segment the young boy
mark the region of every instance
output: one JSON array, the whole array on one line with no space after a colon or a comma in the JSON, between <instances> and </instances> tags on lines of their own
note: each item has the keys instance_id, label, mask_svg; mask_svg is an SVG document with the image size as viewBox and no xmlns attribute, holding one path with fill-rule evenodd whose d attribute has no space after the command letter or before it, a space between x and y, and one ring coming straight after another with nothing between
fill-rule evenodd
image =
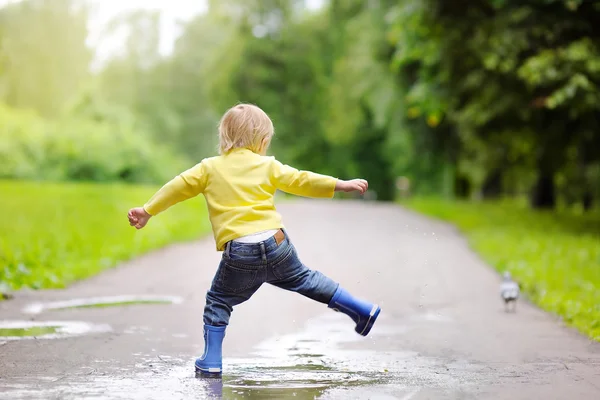
<instances>
[{"instance_id":1,"label":"young boy","mask_svg":"<svg viewBox=\"0 0 600 400\"><path fill-rule=\"evenodd\" d=\"M247 300L266 282L286 290L294 291L324 304L351 317L356 324L355 331L364 337L368 334L381 310L379 306L355 298L331 279L317 271L308 269L299 259L274 205L274 193L278 190L301 196L319 198L332 198L335 191L364 193L368 186L366 180L357 179L345 181L306 171L299 171L265 155L274 133L272 121L259 107L247 104L240 104L228 110L221 119L219 126L220 156L205 159L166 184L142 207L131 209L128 214L130 225L141 230L149 219L173 205L202 193L206 200L215 240L217 251L223 251L222 259L207 295L203 318L205 347L204 354L194 362L197 373L222 373L222 343L233 307Z\"/></svg>"}]
</instances>

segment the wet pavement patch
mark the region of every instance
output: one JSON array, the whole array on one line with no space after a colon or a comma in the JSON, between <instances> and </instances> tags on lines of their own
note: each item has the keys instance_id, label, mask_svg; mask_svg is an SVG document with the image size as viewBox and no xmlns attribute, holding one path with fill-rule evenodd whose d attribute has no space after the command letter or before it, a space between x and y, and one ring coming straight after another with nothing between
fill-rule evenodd
<instances>
[{"instance_id":1,"label":"wet pavement patch","mask_svg":"<svg viewBox=\"0 0 600 400\"><path fill-rule=\"evenodd\" d=\"M0 321L0 340L44 339L53 339L81 335L90 333L105 332L110 331L109 325L95 325L84 322L64 321Z\"/></svg>"},{"instance_id":2,"label":"wet pavement patch","mask_svg":"<svg viewBox=\"0 0 600 400\"><path fill-rule=\"evenodd\" d=\"M176 304L183 303L183 298L176 296L132 295L122 295L116 296L94 297L73 299L63 301L45 302L34 303L27 306L23 311L30 314L37 314L47 310L60 310L84 308L94 308L117 307L136 305Z\"/></svg>"},{"instance_id":3,"label":"wet pavement patch","mask_svg":"<svg viewBox=\"0 0 600 400\"><path fill-rule=\"evenodd\" d=\"M189 354L173 356L150 354L137 354L135 368L113 368L111 360L97 360L98 366L90 365L95 373L83 372L79 375L70 375L68 382L59 380L45 388L44 397L36 397L35 386L19 386L17 381L11 389L13 396L30 399L47 398L57 393L64 399L87 398L102 398L110 392L110 399L146 400L170 398L235 399L341 399L368 398L372 400L408 399L423 388L450 391L488 384L489 372L484 366L466 361L430 358L408 351L380 351L373 343L389 335L396 336L402 333L405 327L385 326L385 318L381 318L379 329L367 338L357 335L353 330L352 323L343 316L329 314L309 321L301 331L268 339L258 345L248 357L234 358L225 356L223 360L223 374L219 377L196 377L194 370L194 355ZM227 339L223 345L227 349ZM445 398L456 398L451 395Z\"/></svg>"}]
</instances>

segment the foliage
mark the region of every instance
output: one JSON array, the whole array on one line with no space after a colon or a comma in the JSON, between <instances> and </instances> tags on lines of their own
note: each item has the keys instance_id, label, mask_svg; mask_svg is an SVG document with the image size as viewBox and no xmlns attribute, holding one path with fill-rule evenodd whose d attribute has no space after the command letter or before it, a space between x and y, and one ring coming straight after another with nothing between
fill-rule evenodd
<instances>
[{"instance_id":1,"label":"foliage","mask_svg":"<svg viewBox=\"0 0 600 400\"><path fill-rule=\"evenodd\" d=\"M124 260L175 241L190 240L208 232L210 227L203 201L194 198L165 212L161 217L151 221L145 229L138 231L128 225L126 214L131 205L143 204L158 188L147 186L129 186L114 184L75 184L23 183L0 181L0 192L7 195L0 196L0 206L3 211L3 226L11 229L0 229L0 291L23 288L59 288L107 269Z\"/></svg>"},{"instance_id":2,"label":"foliage","mask_svg":"<svg viewBox=\"0 0 600 400\"><path fill-rule=\"evenodd\" d=\"M181 158L177 158L164 147L160 148L132 126L124 123L119 124L108 119L102 120L94 120L87 118L66 118L55 121L48 121L41 118L33 112L14 110L0 105L0 178L47 180L112 181L121 180L129 182L161 182L172 177L183 168L190 165Z\"/></svg>"},{"instance_id":3,"label":"foliage","mask_svg":"<svg viewBox=\"0 0 600 400\"><path fill-rule=\"evenodd\" d=\"M417 211L454 223L465 233L474 249L480 253L484 259L500 272L508 270L521 285L529 298L546 310L558 314L567 322L594 339L600 342L600 214L577 215L570 212L553 213L529 210L516 202L500 202L475 204L467 202L452 202L423 198L415 198L403 204Z\"/></svg>"},{"instance_id":4,"label":"foliage","mask_svg":"<svg viewBox=\"0 0 600 400\"><path fill-rule=\"evenodd\" d=\"M408 83L408 112L416 117L437 121L442 117L450 127L451 139L444 142L444 129L435 136L434 142L441 143L447 150L446 154L457 167L458 175L469 179L474 194L498 196L502 191L533 190L532 205L539 207L554 207L557 202L556 185L561 177L590 186L579 193L579 201L589 205L589 199L598 188L597 182L585 179L596 167L600 153L589 148L600 144L595 115L600 104L597 87L599 55L596 38L600 35L595 19L600 11L598 1L505 1L449 2L430 0L416 3L406 0L391 8L393 22L389 37L396 49L392 64ZM559 194L570 198L571 187ZM515 176L525 176L514 186Z\"/></svg>"},{"instance_id":5,"label":"foliage","mask_svg":"<svg viewBox=\"0 0 600 400\"><path fill-rule=\"evenodd\" d=\"M14 2L0 8L0 101L14 107L36 109L42 116L51 117L59 115L67 102L78 93L80 86L89 78L89 64L93 55L86 44L87 26L87 10L80 0L29 0Z\"/></svg>"},{"instance_id":6,"label":"foliage","mask_svg":"<svg viewBox=\"0 0 600 400\"><path fill-rule=\"evenodd\" d=\"M208 71L214 71L208 88L213 106L221 111L240 101L254 103L262 107L274 121L276 133L272 149L283 161L298 164L305 168L333 170L327 166L327 148L322 133L323 83L324 67L321 57L324 51L322 42L314 37L324 37L322 18L309 19L295 24L252 24L253 19L260 21L269 19L265 12L284 16L289 14L289 2L277 2L277 8L265 11L258 2L253 7L250 3L238 23L229 22L225 29L229 32L226 45L216 51ZM251 34L252 30L258 30L258 37Z\"/></svg>"},{"instance_id":7,"label":"foliage","mask_svg":"<svg viewBox=\"0 0 600 400\"><path fill-rule=\"evenodd\" d=\"M115 56L104 66L97 78L96 90L93 94L101 101L132 111L138 119L142 129L150 134L156 142L164 142L189 158L199 159L213 155L217 146L215 129L217 116L208 103L207 82L213 79L207 76L205 64L211 59L211 52L224 40L219 37L222 31L218 23L206 18L200 18L190 24L176 43L174 52L170 58L163 58L159 52L159 15L155 12L137 10L127 13L113 22L110 31L125 32L125 45L122 53Z\"/></svg>"},{"instance_id":8,"label":"foliage","mask_svg":"<svg viewBox=\"0 0 600 400\"><path fill-rule=\"evenodd\" d=\"M599 26L600 0L453 0L381 0L377 1L331 0L320 10L309 12L300 0L241 1L237 0L208 1L209 10L185 23L170 56L159 52L161 17L158 12L138 10L123 13L110 24L107 36L123 41L120 50L89 74L89 52L85 48L86 7L78 0L26 0L0 8L0 99L17 108L30 108L53 120L96 118L127 127L160 144L194 161L215 154L217 119L227 108L241 101L259 104L273 118L277 130L272 150L283 162L344 178L359 176L369 179L378 199L392 200L395 177L408 176L414 193L467 197L530 196L533 207L583 207L590 210L600 196L600 130L598 125L600 69ZM50 30L46 46L26 46L25 43L42 43L41 35ZM31 28L22 36L20 26Z\"/></svg>"}]
</instances>

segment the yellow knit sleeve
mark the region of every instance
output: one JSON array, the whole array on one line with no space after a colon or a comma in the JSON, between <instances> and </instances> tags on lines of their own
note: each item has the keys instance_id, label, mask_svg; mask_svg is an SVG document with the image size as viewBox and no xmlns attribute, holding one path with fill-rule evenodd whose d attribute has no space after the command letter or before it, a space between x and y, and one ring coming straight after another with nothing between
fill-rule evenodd
<instances>
[{"instance_id":1,"label":"yellow knit sleeve","mask_svg":"<svg viewBox=\"0 0 600 400\"><path fill-rule=\"evenodd\" d=\"M144 209L151 215L156 215L174 205L180 202L196 196L204 191L206 185L207 175L205 169L204 161L185 171L164 185L160 190L156 192L148 202L144 205Z\"/></svg>"},{"instance_id":2,"label":"yellow knit sleeve","mask_svg":"<svg viewBox=\"0 0 600 400\"><path fill-rule=\"evenodd\" d=\"M271 181L276 188L282 191L292 194L300 196L318 198L332 198L334 194L337 179L333 177L319 174L308 171L302 171L281 163L273 158L271 173Z\"/></svg>"}]
</instances>

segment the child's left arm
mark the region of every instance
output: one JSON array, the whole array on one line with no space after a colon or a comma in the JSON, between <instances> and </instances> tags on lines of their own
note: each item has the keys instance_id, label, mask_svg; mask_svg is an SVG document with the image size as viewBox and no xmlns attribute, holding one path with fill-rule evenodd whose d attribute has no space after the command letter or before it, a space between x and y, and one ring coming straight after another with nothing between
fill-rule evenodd
<instances>
[{"instance_id":1,"label":"child's left arm","mask_svg":"<svg viewBox=\"0 0 600 400\"><path fill-rule=\"evenodd\" d=\"M334 193L339 191L348 192L357 191L364 194L368 188L368 182L363 179L355 179L347 181L342 180L329 176L307 171L300 171L288 165L285 165L273 158L271 174L272 181L278 189L291 194L309 197L322 197L329 198L333 197Z\"/></svg>"},{"instance_id":2,"label":"child's left arm","mask_svg":"<svg viewBox=\"0 0 600 400\"><path fill-rule=\"evenodd\" d=\"M147 223L151 217L156 215L174 205L180 202L196 196L204 191L206 184L206 176L202 162L177 176L166 184L157 192L152 197L143 207L132 208L128 213L128 217L130 225L138 229L143 228Z\"/></svg>"}]
</instances>

